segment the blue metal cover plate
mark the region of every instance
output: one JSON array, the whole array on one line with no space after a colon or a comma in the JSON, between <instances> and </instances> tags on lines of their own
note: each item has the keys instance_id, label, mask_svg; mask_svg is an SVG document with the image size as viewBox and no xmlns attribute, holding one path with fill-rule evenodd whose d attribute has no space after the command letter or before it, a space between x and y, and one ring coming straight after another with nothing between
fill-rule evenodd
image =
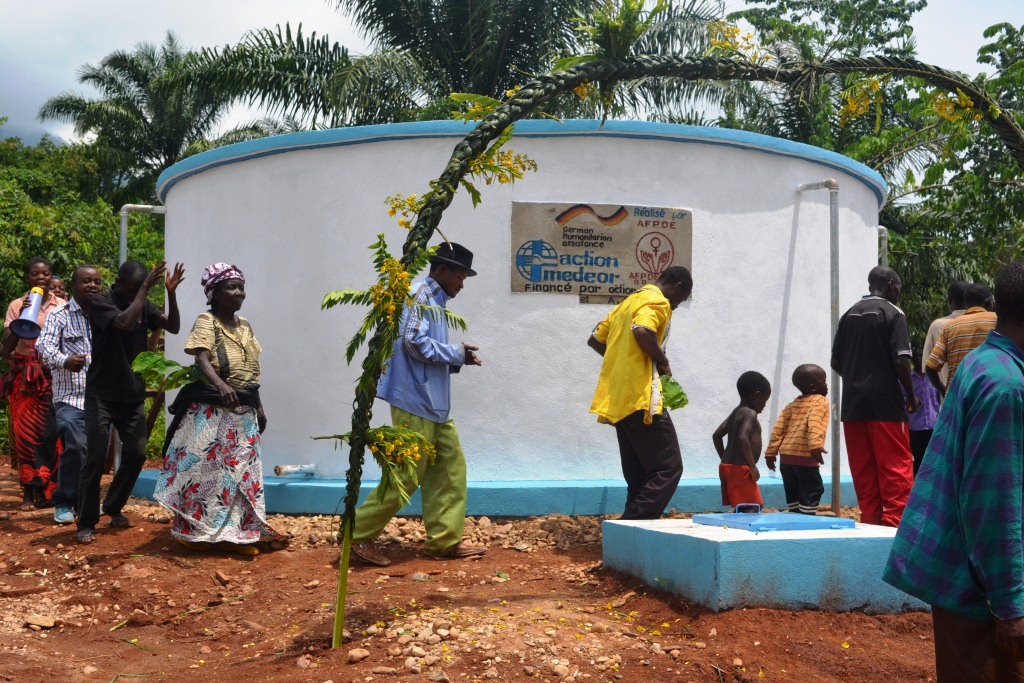
<instances>
[{"instance_id":1,"label":"blue metal cover plate","mask_svg":"<svg viewBox=\"0 0 1024 683\"><path fill-rule=\"evenodd\" d=\"M772 531L836 529L856 527L854 520L827 516L816 516L785 512L757 513L709 513L694 515L692 521L697 524L716 526L759 532Z\"/></svg>"}]
</instances>

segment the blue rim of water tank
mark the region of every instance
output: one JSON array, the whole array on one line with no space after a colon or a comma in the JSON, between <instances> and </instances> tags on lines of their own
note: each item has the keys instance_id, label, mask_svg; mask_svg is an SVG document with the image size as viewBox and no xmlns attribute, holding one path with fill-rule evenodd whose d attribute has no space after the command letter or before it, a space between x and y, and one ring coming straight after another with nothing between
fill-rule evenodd
<instances>
[{"instance_id":1,"label":"blue rim of water tank","mask_svg":"<svg viewBox=\"0 0 1024 683\"><path fill-rule=\"evenodd\" d=\"M859 180L872 190L881 206L887 195L886 182L876 171L846 156L806 144L739 130L652 122L611 120L602 125L597 120L526 120L517 122L515 136L522 138L570 137L602 137L628 139L652 139L687 143L708 144L751 150L809 161L847 174ZM462 139L474 129L469 124L458 121L428 121L297 132L238 143L200 153L175 164L161 173L157 182L157 193L162 203L175 184L189 177L219 166L292 151L378 142L437 137Z\"/></svg>"}]
</instances>

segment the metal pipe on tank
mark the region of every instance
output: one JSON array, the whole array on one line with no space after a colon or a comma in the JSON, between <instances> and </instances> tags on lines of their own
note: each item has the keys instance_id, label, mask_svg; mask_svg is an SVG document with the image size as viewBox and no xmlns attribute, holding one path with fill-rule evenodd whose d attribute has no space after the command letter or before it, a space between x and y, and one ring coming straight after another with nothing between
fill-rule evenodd
<instances>
[{"instance_id":1,"label":"metal pipe on tank","mask_svg":"<svg viewBox=\"0 0 1024 683\"><path fill-rule=\"evenodd\" d=\"M829 193L830 248L831 341L835 339L840 315L839 286L839 184L834 178L826 178L819 182L799 185L798 192L827 189ZM831 383L830 392L832 399L832 437L831 441L832 455L832 510L835 515L839 516L841 508L840 481L841 464L840 459L840 386L841 378L834 368L831 372Z\"/></svg>"},{"instance_id":2,"label":"metal pipe on tank","mask_svg":"<svg viewBox=\"0 0 1024 683\"><path fill-rule=\"evenodd\" d=\"M143 213L166 214L168 209L164 206L158 205L144 205L126 204L121 207L119 214L120 218L119 259L119 264L123 264L127 259L128 214L134 212Z\"/></svg>"},{"instance_id":3,"label":"metal pipe on tank","mask_svg":"<svg viewBox=\"0 0 1024 683\"><path fill-rule=\"evenodd\" d=\"M888 267L889 263L889 232L887 228L881 225L877 227L880 241L879 244L879 265Z\"/></svg>"}]
</instances>

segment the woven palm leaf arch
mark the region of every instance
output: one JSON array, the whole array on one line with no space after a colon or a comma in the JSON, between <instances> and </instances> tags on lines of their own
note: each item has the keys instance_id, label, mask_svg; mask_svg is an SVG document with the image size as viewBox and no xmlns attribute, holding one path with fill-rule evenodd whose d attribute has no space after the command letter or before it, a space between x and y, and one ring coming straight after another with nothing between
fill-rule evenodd
<instances>
[{"instance_id":1,"label":"woven palm leaf arch","mask_svg":"<svg viewBox=\"0 0 1024 683\"><path fill-rule=\"evenodd\" d=\"M829 60L818 63L796 63L775 67L754 64L749 61L717 57L694 57L641 55L619 60L599 59L569 69L547 73L528 81L510 98L485 117L455 148L441 175L430 184L431 191L404 243L401 262L407 269L426 248L445 210L451 203L460 181L468 172L470 161L481 155L510 126L534 112L542 105L582 84L601 84L641 78L671 78L683 80L727 80L768 81L801 87L810 91L816 79L829 74L872 74L919 78L933 86L964 92L974 102L974 106L1001 139L1019 165L1024 169L1024 131L1011 114L1000 107L988 93L956 73L911 59L880 57ZM372 406L382 369L374 360L385 339L385 322L377 322L362 367L362 375L353 405L352 426L344 512L341 527L343 576L348 565L348 555L361 482L367 432L372 418ZM344 614L344 579L342 575L339 587L334 647L340 646Z\"/></svg>"}]
</instances>

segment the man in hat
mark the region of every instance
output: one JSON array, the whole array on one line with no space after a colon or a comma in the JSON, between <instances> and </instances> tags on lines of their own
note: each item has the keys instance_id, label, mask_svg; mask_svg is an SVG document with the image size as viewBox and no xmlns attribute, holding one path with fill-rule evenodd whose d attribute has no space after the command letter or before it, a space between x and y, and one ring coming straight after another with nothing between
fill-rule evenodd
<instances>
[{"instance_id":1,"label":"man in hat","mask_svg":"<svg viewBox=\"0 0 1024 683\"><path fill-rule=\"evenodd\" d=\"M422 485L423 520L427 535L424 545L425 555L434 558L462 558L482 555L486 549L462 544L463 528L466 511L466 464L456 428L450 416L450 375L459 371L463 365L481 365L476 346L449 343L447 324L439 311L463 289L465 278L477 275L471 266L473 254L460 244L445 242L430 260L430 275L412 289L413 305L405 307L400 324L400 335L394 345L393 356L378 387L377 396L391 405L392 424L402 425L425 436L436 448L436 457L432 463L426 456L415 462L415 471L398 477L397 483L409 497ZM391 562L372 542L402 506L400 492L394 487L382 496L376 488L356 510L352 554L367 563L386 567Z\"/></svg>"}]
</instances>

